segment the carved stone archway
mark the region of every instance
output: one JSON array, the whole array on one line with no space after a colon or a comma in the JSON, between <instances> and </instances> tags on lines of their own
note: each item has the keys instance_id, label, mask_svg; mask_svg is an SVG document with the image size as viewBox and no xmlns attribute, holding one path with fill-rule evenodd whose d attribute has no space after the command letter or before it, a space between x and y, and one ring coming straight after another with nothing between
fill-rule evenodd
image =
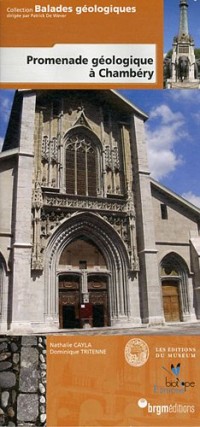
<instances>
[{"instance_id":1,"label":"carved stone archway","mask_svg":"<svg viewBox=\"0 0 200 427\"><path fill-rule=\"evenodd\" d=\"M110 274L107 264L103 255L99 249L90 238L80 234L79 238L74 240L65 247L60 257L57 274L58 276L59 298L59 325L61 329L70 328L81 328L110 326L109 294Z\"/></svg>"},{"instance_id":2,"label":"carved stone archway","mask_svg":"<svg viewBox=\"0 0 200 427\"><path fill-rule=\"evenodd\" d=\"M172 252L164 257L161 262L161 279L163 299L163 303L165 318L166 321L181 321L188 320L191 313L191 309L189 297L188 282L189 270L186 263L182 257L176 253Z\"/></svg>"},{"instance_id":3,"label":"carved stone archway","mask_svg":"<svg viewBox=\"0 0 200 427\"><path fill-rule=\"evenodd\" d=\"M58 283L59 260L64 248L65 248L73 241L77 239L81 236L89 236L91 241L97 246L105 258L108 271L110 276L108 293L110 312L110 318L111 326L115 324L128 322L130 315L130 309L128 285L128 270L130 267L128 254L125 246L121 238L108 222L97 215L88 212L75 214L61 224L52 235L49 240L46 251L45 280L46 322L47 324L59 327L59 312L58 308L59 304Z\"/></svg>"}]
</instances>

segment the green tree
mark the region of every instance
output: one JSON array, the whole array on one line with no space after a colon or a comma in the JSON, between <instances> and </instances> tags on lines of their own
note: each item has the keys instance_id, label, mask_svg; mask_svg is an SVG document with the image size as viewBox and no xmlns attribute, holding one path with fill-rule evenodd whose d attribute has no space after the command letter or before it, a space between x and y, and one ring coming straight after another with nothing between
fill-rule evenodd
<instances>
[{"instance_id":1,"label":"green tree","mask_svg":"<svg viewBox=\"0 0 200 427\"><path fill-rule=\"evenodd\" d=\"M194 48L194 51L196 59L199 59L200 57L200 48L196 48L195 50Z\"/></svg>"},{"instance_id":2,"label":"green tree","mask_svg":"<svg viewBox=\"0 0 200 427\"><path fill-rule=\"evenodd\" d=\"M171 58L172 56L173 50L172 49L168 51L166 55L166 58Z\"/></svg>"}]
</instances>

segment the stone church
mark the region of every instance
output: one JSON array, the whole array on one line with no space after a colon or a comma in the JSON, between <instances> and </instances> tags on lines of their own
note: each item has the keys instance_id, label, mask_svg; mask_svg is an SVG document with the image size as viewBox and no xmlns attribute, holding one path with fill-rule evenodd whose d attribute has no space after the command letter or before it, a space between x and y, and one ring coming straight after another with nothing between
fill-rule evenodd
<instances>
[{"instance_id":1,"label":"stone church","mask_svg":"<svg viewBox=\"0 0 200 427\"><path fill-rule=\"evenodd\" d=\"M53 331L64 329L109 327L125 328L143 324L160 325L166 322L186 322L200 318L200 240L199 236L200 214L199 209L150 178L144 135L144 123L148 119L147 115L113 90L18 90L15 95L9 123L0 159L0 310L1 332L23 333Z\"/></svg>"}]
</instances>

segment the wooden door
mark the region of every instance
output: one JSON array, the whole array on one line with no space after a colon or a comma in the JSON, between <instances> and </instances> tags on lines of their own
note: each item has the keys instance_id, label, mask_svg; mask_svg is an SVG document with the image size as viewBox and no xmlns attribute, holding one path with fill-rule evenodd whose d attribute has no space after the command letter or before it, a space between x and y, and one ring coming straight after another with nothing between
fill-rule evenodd
<instances>
[{"instance_id":1,"label":"wooden door","mask_svg":"<svg viewBox=\"0 0 200 427\"><path fill-rule=\"evenodd\" d=\"M180 305L179 294L178 283L167 282L163 282L162 286L163 298L163 304L165 320L168 322L172 322L179 321L181 320L180 315Z\"/></svg>"},{"instance_id":2,"label":"wooden door","mask_svg":"<svg viewBox=\"0 0 200 427\"><path fill-rule=\"evenodd\" d=\"M79 291L80 284L80 280L79 276L73 275L67 275L59 277L59 324L60 328L76 328L80 327L79 315L80 295L80 289Z\"/></svg>"},{"instance_id":3,"label":"wooden door","mask_svg":"<svg viewBox=\"0 0 200 427\"><path fill-rule=\"evenodd\" d=\"M92 323L93 327L102 327L107 326L109 325L108 310L107 292L102 291L102 292L96 291L98 292L90 292L90 301L93 307L93 318Z\"/></svg>"},{"instance_id":4,"label":"wooden door","mask_svg":"<svg viewBox=\"0 0 200 427\"><path fill-rule=\"evenodd\" d=\"M107 282L107 277L103 276L97 276L99 275L95 276L89 276L88 279L88 287L90 303L92 304L93 308L93 315L92 326L95 327L100 327L109 326L110 322L109 315L108 301Z\"/></svg>"}]
</instances>

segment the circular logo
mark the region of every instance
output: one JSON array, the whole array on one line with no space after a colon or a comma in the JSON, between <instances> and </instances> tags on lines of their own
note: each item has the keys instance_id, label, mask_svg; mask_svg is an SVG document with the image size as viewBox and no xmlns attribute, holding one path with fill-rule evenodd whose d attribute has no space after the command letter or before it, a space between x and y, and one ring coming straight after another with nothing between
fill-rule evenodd
<instances>
[{"instance_id":1,"label":"circular logo","mask_svg":"<svg viewBox=\"0 0 200 427\"><path fill-rule=\"evenodd\" d=\"M128 364L135 367L139 367L143 365L147 362L149 355L149 348L147 344L142 340L138 338L134 338L130 340L126 343L125 350L125 358Z\"/></svg>"},{"instance_id":2,"label":"circular logo","mask_svg":"<svg viewBox=\"0 0 200 427\"><path fill-rule=\"evenodd\" d=\"M145 408L147 405L147 400L144 398L142 398L138 400L138 406L141 408Z\"/></svg>"}]
</instances>

